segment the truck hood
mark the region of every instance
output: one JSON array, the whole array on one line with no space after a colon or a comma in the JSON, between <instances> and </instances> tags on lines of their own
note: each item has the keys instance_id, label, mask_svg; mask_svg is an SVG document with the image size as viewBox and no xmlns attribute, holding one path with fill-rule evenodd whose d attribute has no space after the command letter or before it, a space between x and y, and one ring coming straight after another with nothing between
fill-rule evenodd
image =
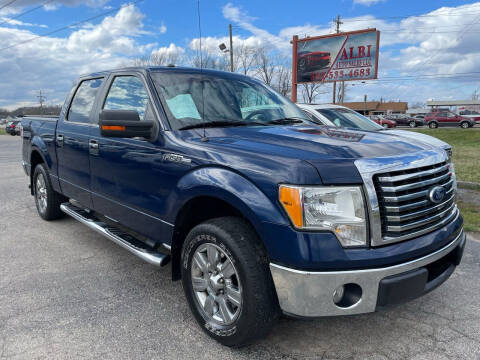
<instances>
[{"instance_id":1,"label":"truck hood","mask_svg":"<svg viewBox=\"0 0 480 360\"><path fill-rule=\"evenodd\" d=\"M432 149L433 145L423 142L414 141L406 137L393 136L379 132L358 131L307 125L309 126L287 126L245 127L208 129L207 136L210 144L221 144L225 146L249 151L259 154L263 153L306 160L335 159L354 159L398 155Z\"/></svg>"},{"instance_id":2,"label":"truck hood","mask_svg":"<svg viewBox=\"0 0 480 360\"><path fill-rule=\"evenodd\" d=\"M311 125L302 125L292 126L270 126L223 128L207 129L207 136L209 141L205 143L212 150L232 156L241 153L243 161L256 158L272 159L276 162L284 160L285 165L294 159L308 162L316 168L319 173L323 183L348 183L354 181L362 182L354 164L355 160L362 158L372 158L394 156L417 153L421 151L433 149L435 147L424 142L414 141L404 137L388 135L381 132L372 132L340 129Z\"/></svg>"},{"instance_id":3,"label":"truck hood","mask_svg":"<svg viewBox=\"0 0 480 360\"><path fill-rule=\"evenodd\" d=\"M398 130L386 130L382 131L383 133L401 136L409 139L421 141L425 143L433 146L437 148L446 149L450 149L451 145L439 139L432 136L421 133L403 130Z\"/></svg>"}]
</instances>

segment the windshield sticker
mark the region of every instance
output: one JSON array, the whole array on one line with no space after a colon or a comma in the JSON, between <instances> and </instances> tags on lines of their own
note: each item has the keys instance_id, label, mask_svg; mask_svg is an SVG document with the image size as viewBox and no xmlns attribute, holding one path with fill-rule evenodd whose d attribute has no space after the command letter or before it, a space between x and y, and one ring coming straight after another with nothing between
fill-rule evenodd
<instances>
[{"instance_id":1,"label":"windshield sticker","mask_svg":"<svg viewBox=\"0 0 480 360\"><path fill-rule=\"evenodd\" d=\"M189 94L180 94L170 99L166 99L169 108L174 117L178 119L185 118L201 119L201 117L191 95Z\"/></svg>"}]
</instances>

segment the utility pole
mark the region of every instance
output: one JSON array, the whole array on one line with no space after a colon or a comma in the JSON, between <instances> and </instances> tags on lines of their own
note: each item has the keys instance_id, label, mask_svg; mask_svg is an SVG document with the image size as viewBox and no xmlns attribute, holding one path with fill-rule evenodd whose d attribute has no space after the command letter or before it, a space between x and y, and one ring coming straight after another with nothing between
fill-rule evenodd
<instances>
[{"instance_id":1,"label":"utility pole","mask_svg":"<svg viewBox=\"0 0 480 360\"><path fill-rule=\"evenodd\" d=\"M37 95L38 100L39 98L40 110L43 115L43 104L46 99L46 96L42 95L42 91L40 89L39 91L39 95Z\"/></svg>"},{"instance_id":2,"label":"utility pole","mask_svg":"<svg viewBox=\"0 0 480 360\"><path fill-rule=\"evenodd\" d=\"M233 55L233 45L232 28L232 24L229 24L229 28L230 46L230 71L233 72L234 72Z\"/></svg>"},{"instance_id":3,"label":"utility pole","mask_svg":"<svg viewBox=\"0 0 480 360\"><path fill-rule=\"evenodd\" d=\"M334 18L334 22L336 25L336 33L340 33L340 25L344 23L340 21L340 16L339 14L335 20ZM337 103L336 102L336 83L334 80L333 85L333 97L332 95L333 100L333 104ZM342 101L343 103L343 100Z\"/></svg>"}]
</instances>

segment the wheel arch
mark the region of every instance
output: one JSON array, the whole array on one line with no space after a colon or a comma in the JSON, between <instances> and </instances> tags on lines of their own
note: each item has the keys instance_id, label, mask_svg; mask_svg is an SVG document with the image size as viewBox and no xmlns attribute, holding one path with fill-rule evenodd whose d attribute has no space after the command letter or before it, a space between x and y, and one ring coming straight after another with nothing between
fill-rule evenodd
<instances>
[{"instance_id":1,"label":"wheel arch","mask_svg":"<svg viewBox=\"0 0 480 360\"><path fill-rule=\"evenodd\" d=\"M288 224L288 220L283 215L278 208L262 191L246 178L230 170L222 168L210 168L206 167L192 172L181 179L178 185L181 195L181 204L174 218L174 228L171 245L172 261L172 278L176 280L180 279L180 260L183 243L188 232L196 225L213 218L227 216L236 216L242 218L250 225L257 235L262 247L267 252L267 246L262 235L262 221L271 221Z\"/></svg>"},{"instance_id":2,"label":"wheel arch","mask_svg":"<svg viewBox=\"0 0 480 360\"><path fill-rule=\"evenodd\" d=\"M43 163L47 165L48 167L48 164L42 151L36 147L32 147L32 150L30 154L30 189L31 195L34 195L33 182L34 171L37 165Z\"/></svg>"}]
</instances>

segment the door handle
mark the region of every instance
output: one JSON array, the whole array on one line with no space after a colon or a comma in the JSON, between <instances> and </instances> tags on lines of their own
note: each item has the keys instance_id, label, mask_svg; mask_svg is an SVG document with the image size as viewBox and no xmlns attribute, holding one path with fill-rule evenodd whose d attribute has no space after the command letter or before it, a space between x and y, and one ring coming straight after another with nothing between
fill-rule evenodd
<instances>
[{"instance_id":1,"label":"door handle","mask_svg":"<svg viewBox=\"0 0 480 360\"><path fill-rule=\"evenodd\" d=\"M98 156L99 154L99 145L97 141L95 140L90 140L89 143L89 153L92 155Z\"/></svg>"},{"instance_id":2,"label":"door handle","mask_svg":"<svg viewBox=\"0 0 480 360\"><path fill-rule=\"evenodd\" d=\"M61 134L57 134L56 139L57 144L59 147L63 146L64 140L64 136Z\"/></svg>"}]
</instances>

